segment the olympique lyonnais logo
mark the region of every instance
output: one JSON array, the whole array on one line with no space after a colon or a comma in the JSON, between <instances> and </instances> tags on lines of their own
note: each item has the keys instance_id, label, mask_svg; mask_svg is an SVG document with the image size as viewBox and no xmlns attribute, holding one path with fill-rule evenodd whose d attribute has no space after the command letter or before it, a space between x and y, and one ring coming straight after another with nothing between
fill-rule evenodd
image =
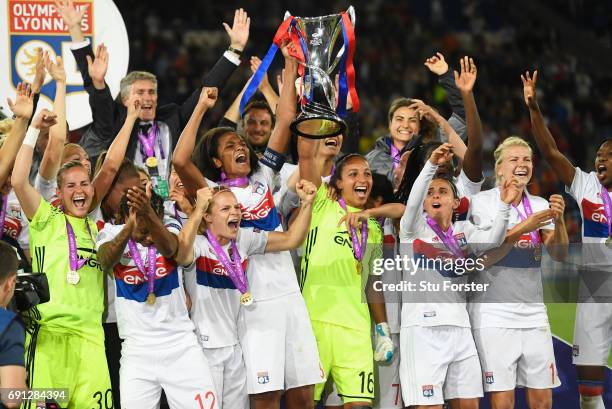
<instances>
[{"instance_id":1,"label":"olympique lyonnais logo","mask_svg":"<svg viewBox=\"0 0 612 409\"><path fill-rule=\"evenodd\" d=\"M422 392L424 397L429 398L434 396L434 389L433 385L423 385L422 388Z\"/></svg>"},{"instance_id":2,"label":"olympique lyonnais logo","mask_svg":"<svg viewBox=\"0 0 612 409\"><path fill-rule=\"evenodd\" d=\"M0 53L10 58L0 60L0 101L5 101L7 96L14 99L17 84L23 81L31 83L34 78L36 61L36 49L40 48L48 53L54 61L58 55L62 57L66 71L67 117L71 129L81 128L91 122L91 112L82 79L71 51L71 38L53 0L0 0ZM113 95L117 95L119 82L126 72L129 58L129 44L123 20L112 0L79 0L74 2L76 8L85 12L81 25L81 30L94 46L103 41L108 48L111 55L106 79ZM55 83L48 73L42 86L39 108L52 109L52 102L55 96ZM2 112L8 116L12 115L8 107L3 106Z\"/></svg>"},{"instance_id":3,"label":"olympique lyonnais logo","mask_svg":"<svg viewBox=\"0 0 612 409\"><path fill-rule=\"evenodd\" d=\"M265 372L257 372L257 382L260 384L266 384L270 382L270 379L267 371Z\"/></svg>"},{"instance_id":4,"label":"olympique lyonnais logo","mask_svg":"<svg viewBox=\"0 0 612 409\"><path fill-rule=\"evenodd\" d=\"M579 345L573 345L572 349L572 353L573 357L578 357L579 355Z\"/></svg>"},{"instance_id":5,"label":"olympique lyonnais logo","mask_svg":"<svg viewBox=\"0 0 612 409\"><path fill-rule=\"evenodd\" d=\"M489 384L493 384L494 382L494 377L493 372L486 372L484 373L485 377L485 383Z\"/></svg>"}]
</instances>

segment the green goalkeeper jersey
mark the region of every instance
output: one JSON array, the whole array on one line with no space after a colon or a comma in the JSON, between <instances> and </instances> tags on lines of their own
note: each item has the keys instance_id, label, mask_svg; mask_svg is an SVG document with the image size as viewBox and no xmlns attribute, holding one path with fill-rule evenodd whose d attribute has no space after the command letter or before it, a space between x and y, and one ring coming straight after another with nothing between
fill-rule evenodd
<instances>
[{"instance_id":1,"label":"green goalkeeper jersey","mask_svg":"<svg viewBox=\"0 0 612 409\"><path fill-rule=\"evenodd\" d=\"M30 223L30 247L33 271L46 273L50 290L50 301L37 307L41 315L39 323L49 331L81 336L92 342L101 345L105 344L102 326L102 316L104 308L104 294L103 273L97 260L94 240L97 233L97 227L89 218L81 219L65 215L61 210L54 207L42 198L40 205ZM78 258L87 261L78 271L81 280L76 284L67 283L67 275L70 269L68 237L66 227L66 218L70 222L75 234Z\"/></svg>"},{"instance_id":2,"label":"green goalkeeper jersey","mask_svg":"<svg viewBox=\"0 0 612 409\"><path fill-rule=\"evenodd\" d=\"M327 185L323 183L318 190L313 206L311 223L307 239L304 244L301 266L300 286L311 320L329 323L369 333L371 328L370 315L364 291L368 276L372 270L373 259L382 258L382 232L378 223L371 218L368 222L368 236L360 271L353 253L351 237L344 223L338 226L338 222L347 213L338 202L327 197ZM349 213L360 210L347 206ZM357 229L357 238L361 241L361 231Z\"/></svg>"}]
</instances>

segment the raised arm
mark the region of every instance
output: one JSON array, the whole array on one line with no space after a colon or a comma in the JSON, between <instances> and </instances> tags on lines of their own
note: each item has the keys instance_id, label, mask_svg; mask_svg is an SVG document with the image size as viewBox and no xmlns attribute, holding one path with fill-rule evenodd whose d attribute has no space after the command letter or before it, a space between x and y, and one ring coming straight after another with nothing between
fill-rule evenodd
<instances>
[{"instance_id":1,"label":"raised arm","mask_svg":"<svg viewBox=\"0 0 612 409\"><path fill-rule=\"evenodd\" d=\"M417 102L409 106L410 108L416 110L421 118L424 117L433 122L436 122L448 138L448 142L452 145L453 154L463 161L467 148L463 141L445 118L444 118L430 106L419 100L413 100Z\"/></svg>"},{"instance_id":2,"label":"raised arm","mask_svg":"<svg viewBox=\"0 0 612 409\"><path fill-rule=\"evenodd\" d=\"M552 135L546 126L544 119L537 102L536 87L538 72L536 69L531 77L528 71L521 77L523 84L523 88L524 100L529 110L531 120L532 130L536 143L541 154L561 180L567 186L571 186L575 173L575 168L566 156L560 152Z\"/></svg>"},{"instance_id":3,"label":"raised arm","mask_svg":"<svg viewBox=\"0 0 612 409\"><path fill-rule=\"evenodd\" d=\"M178 249L178 243L177 236L168 231L160 218L151 207L149 199L145 193L141 188L129 188L127 194L129 206L134 209L139 222L144 222L158 251L166 258L174 258Z\"/></svg>"},{"instance_id":4,"label":"raised arm","mask_svg":"<svg viewBox=\"0 0 612 409\"><path fill-rule=\"evenodd\" d=\"M442 165L450 160L453 156L451 143L444 143L434 150L415 181L409 196L404 213L400 221L400 230L403 235L408 234L415 231L419 220L422 220L423 207L423 203L428 191L430 183L434 176L439 165Z\"/></svg>"},{"instance_id":5,"label":"raised arm","mask_svg":"<svg viewBox=\"0 0 612 409\"><path fill-rule=\"evenodd\" d=\"M556 261L564 261L568 254L569 239L564 219L564 213L565 205L563 197L557 194L554 194L549 198L550 208L554 216L554 223L555 227L553 231L549 230L541 230L543 242L552 259Z\"/></svg>"},{"instance_id":6,"label":"raised arm","mask_svg":"<svg viewBox=\"0 0 612 409\"><path fill-rule=\"evenodd\" d=\"M66 77L62 59L58 56L55 64L50 59L46 52L44 58L45 67L56 83L56 93L54 103L54 112L57 116L57 123L49 129L49 140L46 148L38 171L41 177L47 180L54 180L60 168L67 133L66 120Z\"/></svg>"},{"instance_id":7,"label":"raised arm","mask_svg":"<svg viewBox=\"0 0 612 409\"><path fill-rule=\"evenodd\" d=\"M276 252L295 249L303 244L309 229L312 211L312 204L316 195L317 189L314 184L306 180L302 180L296 184L296 190L301 201L298 214L288 230L283 232L269 232L265 252Z\"/></svg>"},{"instance_id":8,"label":"raised arm","mask_svg":"<svg viewBox=\"0 0 612 409\"><path fill-rule=\"evenodd\" d=\"M210 88L204 87L201 92L198 102L187 124L183 130L180 136L172 156L172 163L186 190L191 197L195 197L198 190L207 186L205 178L191 159L192 154L195 148L197 132L206 111L214 105L218 96L218 92L216 88Z\"/></svg>"},{"instance_id":9,"label":"raised arm","mask_svg":"<svg viewBox=\"0 0 612 409\"><path fill-rule=\"evenodd\" d=\"M140 114L140 103L137 96L132 96L128 102L128 111L124 124L112 143L106 155L98 173L94 176L93 183L95 195L92 205L93 209L107 194L119 168L125 156L131 133L135 122L138 118Z\"/></svg>"},{"instance_id":10,"label":"raised arm","mask_svg":"<svg viewBox=\"0 0 612 409\"><path fill-rule=\"evenodd\" d=\"M69 30L72 42L82 42L85 38L81 29L81 22L88 8L84 7L79 10L73 4L72 0L56 0L55 2L56 6Z\"/></svg>"},{"instance_id":11,"label":"raised arm","mask_svg":"<svg viewBox=\"0 0 612 409\"><path fill-rule=\"evenodd\" d=\"M194 254L194 249L193 249L195 238L204 215L212 199L213 193L210 188L202 188L197 191L197 199L196 204L192 212L187 221L179 233L178 238L178 248L175 260L179 265L185 266L189 265L193 262Z\"/></svg>"},{"instance_id":12,"label":"raised arm","mask_svg":"<svg viewBox=\"0 0 612 409\"><path fill-rule=\"evenodd\" d=\"M130 214L124 226L117 236L108 242L101 245L97 251L97 259L103 271L107 272L111 272L115 265L119 263L129 239L132 235L135 224L135 212L130 209Z\"/></svg>"},{"instance_id":13,"label":"raised arm","mask_svg":"<svg viewBox=\"0 0 612 409\"><path fill-rule=\"evenodd\" d=\"M474 182L480 182L483 177L482 170L483 150L482 126L474 97L473 90L477 75L477 69L472 58L466 56L460 60L461 74L454 70L455 83L461 94L464 103L467 128L468 141L463 163L463 169L467 177Z\"/></svg>"},{"instance_id":14,"label":"raised arm","mask_svg":"<svg viewBox=\"0 0 612 409\"><path fill-rule=\"evenodd\" d=\"M40 193L29 183L29 174L32 163L32 157L43 119L43 113L38 113L33 120L31 125L28 129L24 139L16 158L11 180L13 189L14 189L23 211L28 219L32 220L39 206L42 199Z\"/></svg>"},{"instance_id":15,"label":"raised arm","mask_svg":"<svg viewBox=\"0 0 612 409\"><path fill-rule=\"evenodd\" d=\"M273 113L276 114L277 108L277 104L279 104L279 95L275 92L270 83L266 72L258 88L263 95L266 101L272 110ZM250 68L253 74L256 72L261 63L261 59L256 56L252 56L250 60Z\"/></svg>"},{"instance_id":16,"label":"raised arm","mask_svg":"<svg viewBox=\"0 0 612 409\"><path fill-rule=\"evenodd\" d=\"M0 150L0 186L4 185L10 174L27 129L29 119L32 117L33 103L33 97L30 86L25 83L19 83L17 87L16 99L14 103L10 98L7 98L7 102L11 110L16 116L15 121L11 129Z\"/></svg>"},{"instance_id":17,"label":"raised arm","mask_svg":"<svg viewBox=\"0 0 612 409\"><path fill-rule=\"evenodd\" d=\"M296 118L296 91L294 86L285 86L282 90L279 100L276 118L275 126L271 134L267 147L272 150L283 155L287 150L291 134L290 127L291 122ZM282 47L282 52L285 58L285 67L283 71L283 84L294 84L297 77L298 62L289 55L288 47L293 47L293 44L289 44Z\"/></svg>"}]
</instances>

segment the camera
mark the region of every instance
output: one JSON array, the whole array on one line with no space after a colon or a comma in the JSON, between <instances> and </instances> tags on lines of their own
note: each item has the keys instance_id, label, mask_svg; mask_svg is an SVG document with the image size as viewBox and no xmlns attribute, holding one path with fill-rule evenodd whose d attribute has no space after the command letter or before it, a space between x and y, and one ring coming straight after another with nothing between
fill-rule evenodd
<instances>
[{"instance_id":1,"label":"camera","mask_svg":"<svg viewBox=\"0 0 612 409\"><path fill-rule=\"evenodd\" d=\"M8 308L18 313L26 311L35 306L50 301L50 295L49 286L46 274L42 273L21 273L17 275L13 299L11 301Z\"/></svg>"}]
</instances>

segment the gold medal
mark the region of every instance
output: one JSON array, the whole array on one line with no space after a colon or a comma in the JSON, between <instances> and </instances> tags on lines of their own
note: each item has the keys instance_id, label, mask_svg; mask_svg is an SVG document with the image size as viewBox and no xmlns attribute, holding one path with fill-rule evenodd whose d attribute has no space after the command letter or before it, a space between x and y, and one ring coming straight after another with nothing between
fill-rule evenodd
<instances>
[{"instance_id":1,"label":"gold medal","mask_svg":"<svg viewBox=\"0 0 612 409\"><path fill-rule=\"evenodd\" d=\"M361 262L357 261L356 262L356 269L358 274L361 275L362 271L362 266Z\"/></svg>"},{"instance_id":2,"label":"gold medal","mask_svg":"<svg viewBox=\"0 0 612 409\"><path fill-rule=\"evenodd\" d=\"M67 282L72 285L74 285L78 284L80 280L80 276L77 270L70 270L67 275Z\"/></svg>"},{"instance_id":3,"label":"gold medal","mask_svg":"<svg viewBox=\"0 0 612 409\"><path fill-rule=\"evenodd\" d=\"M156 295L153 293L149 293L147 297L146 302L149 305L153 305L155 303L156 299Z\"/></svg>"},{"instance_id":4,"label":"gold medal","mask_svg":"<svg viewBox=\"0 0 612 409\"><path fill-rule=\"evenodd\" d=\"M540 262L542 257L541 248L539 247L534 250L534 258L536 262Z\"/></svg>"},{"instance_id":5,"label":"gold medal","mask_svg":"<svg viewBox=\"0 0 612 409\"><path fill-rule=\"evenodd\" d=\"M612 247L612 236L609 236L606 240L605 242L606 246L611 247Z\"/></svg>"},{"instance_id":6,"label":"gold medal","mask_svg":"<svg viewBox=\"0 0 612 409\"><path fill-rule=\"evenodd\" d=\"M153 168L157 167L158 163L157 159L155 156L151 156L146 159L145 163L148 168Z\"/></svg>"},{"instance_id":7,"label":"gold medal","mask_svg":"<svg viewBox=\"0 0 612 409\"><path fill-rule=\"evenodd\" d=\"M253 302L252 296L251 296L249 292L245 292L245 293L241 295L240 299L240 303L245 306L248 306L252 304Z\"/></svg>"}]
</instances>

